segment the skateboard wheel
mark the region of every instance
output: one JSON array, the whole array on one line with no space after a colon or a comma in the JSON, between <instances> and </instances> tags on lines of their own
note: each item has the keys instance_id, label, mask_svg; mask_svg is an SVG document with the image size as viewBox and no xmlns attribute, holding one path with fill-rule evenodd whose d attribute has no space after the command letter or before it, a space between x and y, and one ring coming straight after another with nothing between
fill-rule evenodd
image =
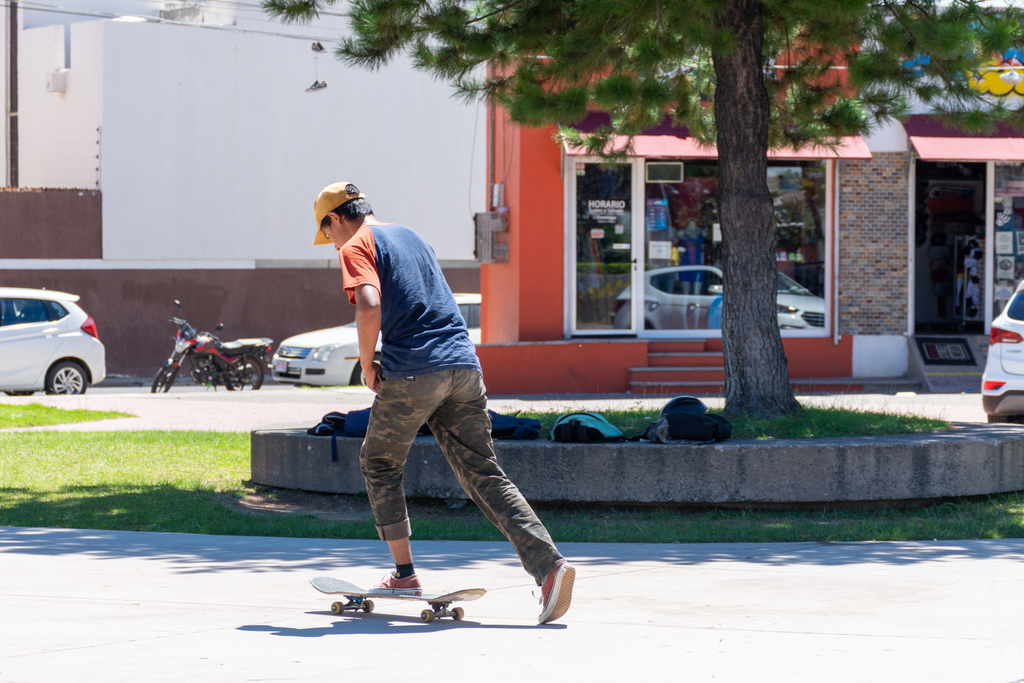
<instances>
[{"instance_id":1,"label":"skateboard wheel","mask_svg":"<svg viewBox=\"0 0 1024 683\"><path fill-rule=\"evenodd\" d=\"M334 614L342 614L344 610L342 602L334 602L331 606L331 612Z\"/></svg>"},{"instance_id":2,"label":"skateboard wheel","mask_svg":"<svg viewBox=\"0 0 1024 683\"><path fill-rule=\"evenodd\" d=\"M372 600L364 600L361 608L364 613L371 613L374 608L374 604Z\"/></svg>"},{"instance_id":3,"label":"skateboard wheel","mask_svg":"<svg viewBox=\"0 0 1024 683\"><path fill-rule=\"evenodd\" d=\"M465 612L461 607L457 607L452 610L452 616L455 621L461 620L464 616Z\"/></svg>"},{"instance_id":4,"label":"skateboard wheel","mask_svg":"<svg viewBox=\"0 0 1024 683\"><path fill-rule=\"evenodd\" d=\"M428 623L432 621L434 617L434 613L431 609L426 609L421 612L421 617L422 621Z\"/></svg>"}]
</instances>

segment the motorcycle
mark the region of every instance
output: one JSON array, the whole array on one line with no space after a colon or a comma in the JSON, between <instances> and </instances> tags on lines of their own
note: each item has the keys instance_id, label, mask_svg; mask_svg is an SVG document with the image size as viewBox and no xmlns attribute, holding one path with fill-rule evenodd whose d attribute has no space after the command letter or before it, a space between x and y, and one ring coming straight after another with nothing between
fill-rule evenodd
<instances>
[{"instance_id":1,"label":"motorcycle","mask_svg":"<svg viewBox=\"0 0 1024 683\"><path fill-rule=\"evenodd\" d=\"M182 318L175 317L170 321L178 327L173 355L163 364L152 385L151 393L168 392L177 377L182 361L187 359L190 379L197 384L211 386L224 385L229 391L247 388L258 390L262 385L266 371L270 368L273 340L268 338L242 339L224 343L211 333L198 331ZM217 324L213 331L223 330L223 324ZM175 304L180 314L180 302L176 300Z\"/></svg>"}]
</instances>

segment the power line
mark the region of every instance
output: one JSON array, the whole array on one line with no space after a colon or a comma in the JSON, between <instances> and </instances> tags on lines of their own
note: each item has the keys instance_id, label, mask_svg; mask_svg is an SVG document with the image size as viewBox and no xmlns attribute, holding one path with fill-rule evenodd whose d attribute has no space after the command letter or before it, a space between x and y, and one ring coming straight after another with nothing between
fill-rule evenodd
<instances>
[{"instance_id":1,"label":"power line","mask_svg":"<svg viewBox=\"0 0 1024 683\"><path fill-rule=\"evenodd\" d=\"M39 3L28 0L22 0L17 4L25 10L39 12L106 19L133 18L141 19L147 23L153 23L195 27L232 32L312 41L331 42L331 37L300 35L216 25L176 21L153 16L146 16L119 14L86 10ZM11 3L6 0L0 0L0 7L10 7Z\"/></svg>"},{"instance_id":2,"label":"power line","mask_svg":"<svg viewBox=\"0 0 1024 683\"><path fill-rule=\"evenodd\" d=\"M248 11L264 12L262 5L231 0L203 0L200 2L195 2L196 5L218 5L239 8ZM320 11L318 15L323 16L348 17L347 13ZM165 0L136 0L140 2L154 4L165 4ZM190 0L182 0L187 2Z\"/></svg>"}]
</instances>

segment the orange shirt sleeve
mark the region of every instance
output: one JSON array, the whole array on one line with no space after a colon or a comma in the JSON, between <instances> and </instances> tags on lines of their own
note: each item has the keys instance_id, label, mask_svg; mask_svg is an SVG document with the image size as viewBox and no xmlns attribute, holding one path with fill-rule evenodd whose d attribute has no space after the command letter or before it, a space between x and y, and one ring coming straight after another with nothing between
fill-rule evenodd
<instances>
[{"instance_id":1,"label":"orange shirt sleeve","mask_svg":"<svg viewBox=\"0 0 1024 683\"><path fill-rule=\"evenodd\" d=\"M375 244L372 231L368 228L363 228L358 231L355 236L344 245L340 251L340 262L343 278L343 286L348 295L350 303L355 304L355 289L362 285L373 285L380 293L381 287L376 265Z\"/></svg>"}]
</instances>

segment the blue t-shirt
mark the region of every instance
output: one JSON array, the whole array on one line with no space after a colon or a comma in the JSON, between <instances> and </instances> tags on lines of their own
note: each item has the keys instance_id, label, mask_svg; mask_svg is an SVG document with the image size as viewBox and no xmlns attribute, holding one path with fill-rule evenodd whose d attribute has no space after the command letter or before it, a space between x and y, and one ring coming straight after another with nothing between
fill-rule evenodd
<instances>
[{"instance_id":1,"label":"blue t-shirt","mask_svg":"<svg viewBox=\"0 0 1024 683\"><path fill-rule=\"evenodd\" d=\"M400 225L372 225L363 228L343 247L341 257L346 290L354 297L354 288L360 284L374 284L381 293L381 327L382 343L381 364L387 377L407 377L454 369L481 369L464 320L432 248L412 229ZM371 257L377 283L369 271Z\"/></svg>"}]
</instances>

